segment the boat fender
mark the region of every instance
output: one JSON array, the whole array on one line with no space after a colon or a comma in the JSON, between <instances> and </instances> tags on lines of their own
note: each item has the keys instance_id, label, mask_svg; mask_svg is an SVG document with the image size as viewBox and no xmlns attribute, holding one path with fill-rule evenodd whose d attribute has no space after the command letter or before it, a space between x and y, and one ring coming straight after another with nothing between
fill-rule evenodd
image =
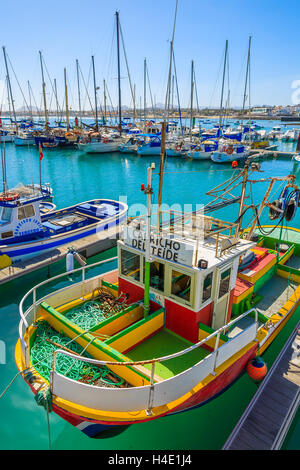
<instances>
[{"instance_id":1,"label":"boat fender","mask_svg":"<svg viewBox=\"0 0 300 470\"><path fill-rule=\"evenodd\" d=\"M0 255L0 269L2 269L8 267L12 265L12 261L10 257L8 255L4 254L2 255Z\"/></svg>"},{"instance_id":2,"label":"boat fender","mask_svg":"<svg viewBox=\"0 0 300 470\"><path fill-rule=\"evenodd\" d=\"M70 272L70 271L74 270L74 258L73 251L69 249L69 251L66 256L66 272Z\"/></svg>"},{"instance_id":3,"label":"boat fender","mask_svg":"<svg viewBox=\"0 0 300 470\"><path fill-rule=\"evenodd\" d=\"M247 365L247 372L250 378L251 378L256 382L263 380L267 373L267 368L266 364L261 357L257 356L256 357L250 360Z\"/></svg>"}]
</instances>

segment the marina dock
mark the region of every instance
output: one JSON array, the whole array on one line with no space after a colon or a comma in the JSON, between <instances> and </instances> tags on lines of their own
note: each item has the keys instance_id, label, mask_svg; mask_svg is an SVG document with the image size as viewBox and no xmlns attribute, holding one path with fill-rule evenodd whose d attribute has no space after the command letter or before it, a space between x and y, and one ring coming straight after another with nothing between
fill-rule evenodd
<instances>
[{"instance_id":1,"label":"marina dock","mask_svg":"<svg viewBox=\"0 0 300 470\"><path fill-rule=\"evenodd\" d=\"M83 238L61 246L53 250L43 254L15 264L0 270L0 284L3 284L37 270L51 265L65 258L68 252L68 249L72 247L73 249L86 258L93 256L116 246L120 233L119 228L113 227L105 231L102 231L93 235Z\"/></svg>"},{"instance_id":2,"label":"marina dock","mask_svg":"<svg viewBox=\"0 0 300 470\"><path fill-rule=\"evenodd\" d=\"M223 447L223 450L278 450L282 445L298 408L300 400L300 358L299 354L300 344L300 322L299 322L279 355L275 361L263 382Z\"/></svg>"},{"instance_id":3,"label":"marina dock","mask_svg":"<svg viewBox=\"0 0 300 470\"><path fill-rule=\"evenodd\" d=\"M295 154L295 152L276 150L277 149L277 145L273 145L275 146L268 147L265 149L253 149L250 151L251 159L255 159L257 158L259 159L272 157L271 158L281 157L279 158L286 158L291 160L292 158Z\"/></svg>"}]
</instances>

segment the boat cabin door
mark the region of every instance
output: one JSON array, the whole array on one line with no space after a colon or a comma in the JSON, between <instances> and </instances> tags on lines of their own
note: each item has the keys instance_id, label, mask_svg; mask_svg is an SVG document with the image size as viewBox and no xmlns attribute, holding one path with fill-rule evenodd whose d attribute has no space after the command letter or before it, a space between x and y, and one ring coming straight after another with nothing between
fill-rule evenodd
<instances>
[{"instance_id":1,"label":"boat cabin door","mask_svg":"<svg viewBox=\"0 0 300 470\"><path fill-rule=\"evenodd\" d=\"M228 265L217 270L217 279L215 288L214 299L214 308L212 320L212 328L216 330L224 326L227 322L228 311L229 303L230 291L232 272L232 265Z\"/></svg>"}]
</instances>

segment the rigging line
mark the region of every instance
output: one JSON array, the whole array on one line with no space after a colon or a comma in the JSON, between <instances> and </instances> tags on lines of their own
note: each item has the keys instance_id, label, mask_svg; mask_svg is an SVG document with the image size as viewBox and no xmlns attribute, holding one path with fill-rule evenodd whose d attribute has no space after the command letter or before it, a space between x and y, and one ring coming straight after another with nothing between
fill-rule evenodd
<instances>
[{"instance_id":1,"label":"rigging line","mask_svg":"<svg viewBox=\"0 0 300 470\"><path fill-rule=\"evenodd\" d=\"M154 106L152 94L150 83L148 68L148 64L146 62L146 73L148 81L148 85L149 89L151 102L152 110L153 116L154 114Z\"/></svg>"},{"instance_id":2,"label":"rigging line","mask_svg":"<svg viewBox=\"0 0 300 470\"><path fill-rule=\"evenodd\" d=\"M29 110L29 106L28 105L24 94L17 77L7 52L6 53L6 57L7 57L12 70L17 83L20 90L25 103L28 110Z\"/></svg>"},{"instance_id":3,"label":"rigging line","mask_svg":"<svg viewBox=\"0 0 300 470\"><path fill-rule=\"evenodd\" d=\"M177 75L175 59L174 47L173 49L173 62L175 78L176 88L178 103L179 118L180 122L181 130L181 135L183 135L182 119L181 112L180 99L178 85Z\"/></svg>"},{"instance_id":4,"label":"rigging line","mask_svg":"<svg viewBox=\"0 0 300 470\"><path fill-rule=\"evenodd\" d=\"M132 84L129 67L127 57L123 35L122 28L121 29L121 24L119 21L119 26L120 30L123 49L125 60L128 76L131 93L132 98L134 107L135 107L135 101L133 89Z\"/></svg>"},{"instance_id":5,"label":"rigging line","mask_svg":"<svg viewBox=\"0 0 300 470\"><path fill-rule=\"evenodd\" d=\"M39 110L40 111L38 106L37 105L34 94L33 95L33 91L30 83L29 81L29 86L31 94L32 97L38 114L38 119L40 119L40 114Z\"/></svg>"},{"instance_id":6,"label":"rigging line","mask_svg":"<svg viewBox=\"0 0 300 470\"><path fill-rule=\"evenodd\" d=\"M88 91L81 68L79 63L78 65L79 69L82 79L86 93L83 104L83 111L85 107L86 95L88 98L89 102L93 116L95 119L96 117L95 113L93 109L93 108ZM91 66L90 67L91 69Z\"/></svg>"},{"instance_id":7,"label":"rigging line","mask_svg":"<svg viewBox=\"0 0 300 470\"><path fill-rule=\"evenodd\" d=\"M195 94L197 107L197 111L199 114L199 108L198 95L197 88L196 79L195 68L194 71L194 84Z\"/></svg>"},{"instance_id":8,"label":"rigging line","mask_svg":"<svg viewBox=\"0 0 300 470\"><path fill-rule=\"evenodd\" d=\"M113 106L112 102L108 88L107 84L106 86L106 89L109 99L112 111L114 112L115 111ZM109 113L112 120L112 116L110 110Z\"/></svg>"},{"instance_id":9,"label":"rigging line","mask_svg":"<svg viewBox=\"0 0 300 470\"><path fill-rule=\"evenodd\" d=\"M51 79L50 76L46 63L43 56L42 57L43 65L44 65L48 79L50 83L52 92L56 98L57 100L58 101L53 84ZM59 110L61 113L62 115L62 110L59 109ZM49 106L49 111L50 109L51 103ZM51 101L52 99L52 94L51 96Z\"/></svg>"},{"instance_id":10,"label":"rigging line","mask_svg":"<svg viewBox=\"0 0 300 470\"><path fill-rule=\"evenodd\" d=\"M169 97L169 90L171 83L171 75L172 65L173 47L174 43L175 31L177 15L178 4L178 0L176 0L175 12L173 26L172 36L171 45L170 56L169 67L169 71L168 78L166 95L165 102L165 111L164 109L165 114L169 106L169 101L168 103Z\"/></svg>"}]
</instances>

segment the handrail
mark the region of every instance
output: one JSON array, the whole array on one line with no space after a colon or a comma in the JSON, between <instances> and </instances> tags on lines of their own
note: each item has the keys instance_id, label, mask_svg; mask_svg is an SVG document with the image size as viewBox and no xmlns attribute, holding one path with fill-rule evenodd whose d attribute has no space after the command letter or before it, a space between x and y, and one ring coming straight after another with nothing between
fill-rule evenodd
<instances>
[{"instance_id":1,"label":"handrail","mask_svg":"<svg viewBox=\"0 0 300 470\"><path fill-rule=\"evenodd\" d=\"M188 353L204 344L211 339L216 336L220 337L221 332L227 329L241 319L246 316L254 310L256 314L255 317L255 322L257 325L258 318L258 314L256 308L252 308L222 327L212 333L197 343L185 349L170 355L164 356L157 358L140 361L114 362L116 361L102 361L90 358L86 358L63 350L57 350L53 352L53 361L54 367L56 362L54 359L56 358L56 354L59 352L65 355L87 362L100 365L117 365L128 366L137 365L152 364L157 362L161 362L181 356ZM219 341L216 341L216 345L218 345Z\"/></svg>"},{"instance_id":2,"label":"handrail","mask_svg":"<svg viewBox=\"0 0 300 470\"><path fill-rule=\"evenodd\" d=\"M85 272L90 269L94 267L102 265L102 264L111 262L119 258L116 256L111 258L104 260L99 261L90 265L82 266L84 267L77 268L71 271L65 272L58 275L45 280L31 288L23 297L20 302L19 307L19 313L22 320L26 327L28 329L28 324L24 315L23 308L24 301L27 299L30 294L35 292L38 288L53 281L61 278L67 276L77 273L81 271L83 275L82 282L84 282L85 278ZM36 303L34 303L26 312L30 309L36 306ZM37 302L36 298L35 302Z\"/></svg>"}]
</instances>

